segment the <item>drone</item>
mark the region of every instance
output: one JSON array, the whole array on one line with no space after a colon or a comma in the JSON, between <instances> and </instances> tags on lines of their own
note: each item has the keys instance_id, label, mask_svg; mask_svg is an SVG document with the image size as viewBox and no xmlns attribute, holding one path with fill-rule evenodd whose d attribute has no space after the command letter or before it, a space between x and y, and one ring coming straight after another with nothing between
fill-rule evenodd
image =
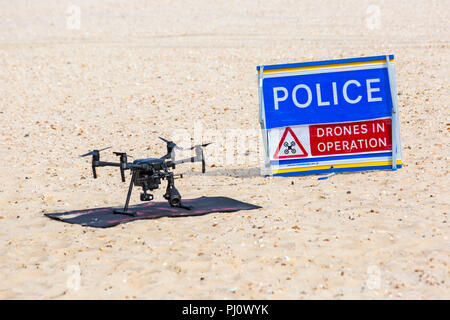
<instances>
[{"instance_id":1,"label":"drone","mask_svg":"<svg viewBox=\"0 0 450 320\"><path fill-rule=\"evenodd\" d=\"M202 173L205 173L205 160L203 152L203 148L212 143L199 144L189 148L182 148L178 146L172 141L167 140L161 137L157 137L167 143L167 153L163 156L159 158L149 158L137 159L132 162L128 162L128 157L126 153L122 152L113 152L113 154L119 157L119 162L110 162L100 161L100 152L112 148L109 147L98 150L94 150L88 153L81 155L80 157L92 156L92 169L94 179L98 178L96 168L110 166L120 168L121 180L125 183L125 170L131 170L131 179L125 203L123 210L114 210L114 214L123 214L136 216L135 212L129 210L128 208L133 186L141 187L143 192L140 195L140 201L149 201L153 200L153 195L147 192L159 188L162 179L167 179L167 188L164 197L172 207L176 207L191 210L193 207L184 205L181 201L181 196L174 184L175 178L182 178L183 174L175 174L169 170L174 169L176 165L189 162L202 162ZM175 160L175 150L195 150L195 156L179 160Z\"/></svg>"}]
</instances>

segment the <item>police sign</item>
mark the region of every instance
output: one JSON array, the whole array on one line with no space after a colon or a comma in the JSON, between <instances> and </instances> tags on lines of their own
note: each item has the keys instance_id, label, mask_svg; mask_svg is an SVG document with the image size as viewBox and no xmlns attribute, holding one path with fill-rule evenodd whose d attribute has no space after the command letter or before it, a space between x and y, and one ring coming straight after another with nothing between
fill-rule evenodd
<instances>
[{"instance_id":1,"label":"police sign","mask_svg":"<svg viewBox=\"0 0 450 320\"><path fill-rule=\"evenodd\" d=\"M259 102L260 106L259 117L263 133L266 175L288 176L293 175L380 169L396 169L402 167L400 142L394 55L293 64L258 66Z\"/></svg>"}]
</instances>

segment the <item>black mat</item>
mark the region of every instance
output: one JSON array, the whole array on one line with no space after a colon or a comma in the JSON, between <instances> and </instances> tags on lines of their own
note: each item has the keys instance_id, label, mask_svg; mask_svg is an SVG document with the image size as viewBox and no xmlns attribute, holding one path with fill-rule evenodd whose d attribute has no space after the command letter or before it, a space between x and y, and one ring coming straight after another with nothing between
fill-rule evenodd
<instances>
[{"instance_id":1,"label":"black mat","mask_svg":"<svg viewBox=\"0 0 450 320\"><path fill-rule=\"evenodd\" d=\"M227 197L199 197L201 198L183 200L183 204L194 207L190 210L172 207L166 202L148 202L128 207L130 211L137 212L135 217L127 215L112 213L116 209L122 209L122 207L108 207L82 210L59 213L49 213L44 215L68 223L101 228L111 227L119 224L142 219L153 219L163 217L178 217L202 215L215 212L230 212L242 210L250 210L262 207L238 201Z\"/></svg>"}]
</instances>

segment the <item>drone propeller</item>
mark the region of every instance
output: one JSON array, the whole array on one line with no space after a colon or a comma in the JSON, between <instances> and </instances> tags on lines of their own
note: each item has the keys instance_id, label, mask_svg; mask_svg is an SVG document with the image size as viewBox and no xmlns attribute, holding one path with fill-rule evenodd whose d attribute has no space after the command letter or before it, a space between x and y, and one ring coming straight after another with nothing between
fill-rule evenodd
<instances>
[{"instance_id":1,"label":"drone propeller","mask_svg":"<svg viewBox=\"0 0 450 320\"><path fill-rule=\"evenodd\" d=\"M169 149L170 148L174 148L178 150L183 150L183 149L179 147L172 141L167 140L159 136L158 137L158 138L167 143Z\"/></svg>"},{"instance_id":2,"label":"drone propeller","mask_svg":"<svg viewBox=\"0 0 450 320\"><path fill-rule=\"evenodd\" d=\"M166 140L166 139L159 136L158 137L158 138L167 143L170 143L170 141Z\"/></svg>"},{"instance_id":3,"label":"drone propeller","mask_svg":"<svg viewBox=\"0 0 450 320\"><path fill-rule=\"evenodd\" d=\"M100 152L111 148L112 147L108 147L98 150L93 150L93 151L80 156L81 157L91 156L92 154L92 169L94 178L97 178L96 168L96 164L100 159Z\"/></svg>"},{"instance_id":4,"label":"drone propeller","mask_svg":"<svg viewBox=\"0 0 450 320\"><path fill-rule=\"evenodd\" d=\"M185 148L182 150L192 150L199 147L205 147L213 143L211 141L210 143L200 144L193 146L189 148Z\"/></svg>"},{"instance_id":5,"label":"drone propeller","mask_svg":"<svg viewBox=\"0 0 450 320\"><path fill-rule=\"evenodd\" d=\"M98 150L93 150L93 151L80 156L80 157L84 157L94 155L99 153L100 152L111 148L112 147L108 147Z\"/></svg>"}]
</instances>

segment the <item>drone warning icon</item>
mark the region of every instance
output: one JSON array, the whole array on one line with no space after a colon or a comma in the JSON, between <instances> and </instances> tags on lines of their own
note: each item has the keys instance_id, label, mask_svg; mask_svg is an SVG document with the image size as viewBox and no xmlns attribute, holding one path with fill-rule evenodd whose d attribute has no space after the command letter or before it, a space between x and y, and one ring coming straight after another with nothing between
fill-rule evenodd
<instances>
[{"instance_id":1,"label":"drone warning icon","mask_svg":"<svg viewBox=\"0 0 450 320\"><path fill-rule=\"evenodd\" d=\"M308 156L307 152L293 131L290 127L286 127L286 128L281 138L278 146L273 156L274 159L282 159L299 158Z\"/></svg>"}]
</instances>

